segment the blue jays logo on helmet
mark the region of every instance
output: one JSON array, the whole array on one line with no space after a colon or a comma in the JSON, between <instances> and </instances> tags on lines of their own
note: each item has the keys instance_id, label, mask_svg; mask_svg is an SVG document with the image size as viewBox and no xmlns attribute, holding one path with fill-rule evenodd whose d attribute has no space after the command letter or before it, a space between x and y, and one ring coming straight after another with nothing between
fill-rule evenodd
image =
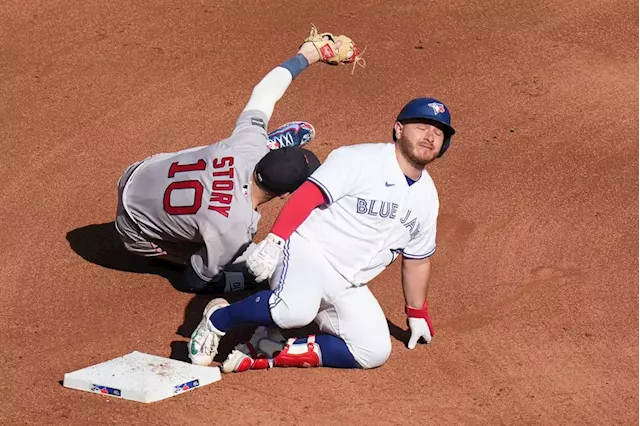
<instances>
[{"instance_id":1,"label":"blue jays logo on helmet","mask_svg":"<svg viewBox=\"0 0 640 426\"><path fill-rule=\"evenodd\" d=\"M444 105L438 102L433 102L428 104L428 106L432 108L434 112L435 116L436 115L439 113L443 113L445 112L445 108Z\"/></svg>"},{"instance_id":2,"label":"blue jays logo on helmet","mask_svg":"<svg viewBox=\"0 0 640 426\"><path fill-rule=\"evenodd\" d=\"M445 138L441 150L438 156L442 156L449 147L451 137L456 132L451 125L451 117L448 109L445 104L434 98L415 98L406 104L402 109L398 115L396 121L402 122L410 120L424 120L439 123L443 128ZM394 142L396 139L394 130L393 136Z\"/></svg>"}]
</instances>

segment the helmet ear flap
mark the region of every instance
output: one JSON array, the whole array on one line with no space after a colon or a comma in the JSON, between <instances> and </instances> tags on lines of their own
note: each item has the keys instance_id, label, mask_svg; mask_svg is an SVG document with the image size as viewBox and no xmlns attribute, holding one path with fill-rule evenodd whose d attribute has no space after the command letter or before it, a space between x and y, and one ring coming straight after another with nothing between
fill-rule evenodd
<instances>
[{"instance_id":1,"label":"helmet ear flap","mask_svg":"<svg viewBox=\"0 0 640 426\"><path fill-rule=\"evenodd\" d=\"M448 136L444 138L443 144L440 151L438 155L438 158L442 157L449 147L450 143L451 136Z\"/></svg>"}]
</instances>

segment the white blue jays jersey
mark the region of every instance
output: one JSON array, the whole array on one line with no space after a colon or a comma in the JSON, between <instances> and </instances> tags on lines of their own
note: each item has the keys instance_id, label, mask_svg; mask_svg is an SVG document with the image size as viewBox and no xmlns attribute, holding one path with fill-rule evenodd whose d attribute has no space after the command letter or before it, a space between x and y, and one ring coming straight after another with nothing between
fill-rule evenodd
<instances>
[{"instance_id":1,"label":"white blue jays jersey","mask_svg":"<svg viewBox=\"0 0 640 426\"><path fill-rule=\"evenodd\" d=\"M336 270L354 285L365 284L378 275L401 254L408 259L421 259L433 255L436 247L436 225L439 207L437 191L432 179L425 169L419 179L410 186L397 161L394 143L369 143L342 147L334 150L309 179L321 188L329 203L315 209L296 232L319 249Z\"/></svg>"}]
</instances>

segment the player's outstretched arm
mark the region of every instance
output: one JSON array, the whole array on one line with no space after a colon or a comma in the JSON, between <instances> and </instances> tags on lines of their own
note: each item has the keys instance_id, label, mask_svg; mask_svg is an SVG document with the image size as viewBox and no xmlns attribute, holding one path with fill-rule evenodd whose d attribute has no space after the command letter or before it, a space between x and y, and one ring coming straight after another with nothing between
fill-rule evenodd
<instances>
[{"instance_id":1,"label":"player's outstretched arm","mask_svg":"<svg viewBox=\"0 0 640 426\"><path fill-rule=\"evenodd\" d=\"M266 118L265 129L272 115L275 105L282 97L295 77L311 65L317 63L321 58L312 43L306 41L299 49L296 55L282 63L268 73L254 88L251 96L243 111L258 111L263 113Z\"/></svg>"},{"instance_id":2,"label":"player's outstretched arm","mask_svg":"<svg viewBox=\"0 0 640 426\"><path fill-rule=\"evenodd\" d=\"M413 349L421 338L427 343L431 341L433 334L433 330L428 312L427 292L431 271L431 261L429 256L423 259L411 259L403 258L402 263L402 284L405 301L405 312L408 317L407 321L410 329L411 335L408 344L408 349Z\"/></svg>"},{"instance_id":3,"label":"player's outstretched arm","mask_svg":"<svg viewBox=\"0 0 640 426\"><path fill-rule=\"evenodd\" d=\"M248 117L247 111L260 111L263 115L267 122L259 123L265 131L272 115L275 105L282 97L294 78L311 65L321 61L325 63L334 65L354 62L359 55L359 51L351 39L345 36L336 37L329 33L319 33L313 26L311 32L304 41L295 55L270 71L253 89L251 96L238 121L234 134L245 129L255 130L256 122L256 116Z\"/></svg>"}]
</instances>

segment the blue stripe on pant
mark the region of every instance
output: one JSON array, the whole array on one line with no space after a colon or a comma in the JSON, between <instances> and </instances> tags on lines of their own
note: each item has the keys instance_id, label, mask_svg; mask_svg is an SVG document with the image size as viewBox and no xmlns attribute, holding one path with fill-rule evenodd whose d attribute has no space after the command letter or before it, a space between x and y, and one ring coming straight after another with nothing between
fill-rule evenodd
<instances>
[{"instance_id":1,"label":"blue stripe on pant","mask_svg":"<svg viewBox=\"0 0 640 426\"><path fill-rule=\"evenodd\" d=\"M271 310L282 301L279 296L283 289L286 278L288 268L289 264L290 252L290 240L286 240L283 250L283 268L279 278L278 285L273 291L273 296L269 306Z\"/></svg>"}]
</instances>

